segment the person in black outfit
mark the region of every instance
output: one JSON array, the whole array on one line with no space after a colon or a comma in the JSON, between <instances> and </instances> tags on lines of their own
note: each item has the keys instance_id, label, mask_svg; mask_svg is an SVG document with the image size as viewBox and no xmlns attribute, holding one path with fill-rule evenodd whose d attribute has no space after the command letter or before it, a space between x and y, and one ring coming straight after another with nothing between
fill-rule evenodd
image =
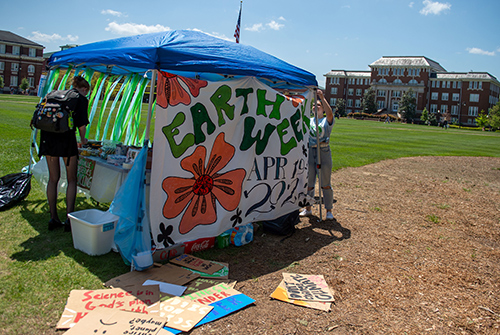
<instances>
[{"instance_id":1,"label":"person in black outfit","mask_svg":"<svg viewBox=\"0 0 500 335\"><path fill-rule=\"evenodd\" d=\"M78 92L78 101L72 115L74 123L73 129L63 133L54 133L41 130L39 152L39 156L45 155L49 172L49 179L46 192L50 211L51 218L47 229L52 230L64 226L58 217L57 208L58 185L60 178L60 157L62 157L65 163L67 178L66 203L66 212L68 214L74 211L77 191L77 174L78 146L76 136L76 129L78 129L81 144L87 144L88 141L85 136L86 131L86 127L89 123L88 116L88 100L86 97L90 89L89 83L82 76L77 76L73 78L72 89ZM70 231L69 219L66 217L65 226L65 231Z\"/></svg>"}]
</instances>

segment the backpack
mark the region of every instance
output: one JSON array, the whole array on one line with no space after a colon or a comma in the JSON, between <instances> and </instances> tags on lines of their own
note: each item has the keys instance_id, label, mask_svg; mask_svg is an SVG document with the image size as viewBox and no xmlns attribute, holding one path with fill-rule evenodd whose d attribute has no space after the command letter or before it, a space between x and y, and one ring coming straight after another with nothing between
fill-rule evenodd
<instances>
[{"instance_id":1,"label":"backpack","mask_svg":"<svg viewBox=\"0 0 500 335\"><path fill-rule=\"evenodd\" d=\"M270 233L278 235L292 235L295 231L295 226L299 221L299 209L290 213L284 215L276 219L272 220L265 221L261 221L263 228L264 232Z\"/></svg>"},{"instance_id":2,"label":"backpack","mask_svg":"<svg viewBox=\"0 0 500 335\"><path fill-rule=\"evenodd\" d=\"M76 90L72 89L68 90L56 90L47 94L43 102L38 104L37 105L30 126L35 128L54 133L61 133L74 129L72 114L76 107L78 102L79 94Z\"/></svg>"}]
</instances>

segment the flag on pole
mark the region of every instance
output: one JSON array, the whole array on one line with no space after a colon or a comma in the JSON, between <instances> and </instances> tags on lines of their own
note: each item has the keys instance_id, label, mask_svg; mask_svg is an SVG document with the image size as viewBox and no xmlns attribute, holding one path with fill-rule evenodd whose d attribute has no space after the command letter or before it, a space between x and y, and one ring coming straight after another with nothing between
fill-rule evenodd
<instances>
[{"instance_id":1,"label":"flag on pole","mask_svg":"<svg viewBox=\"0 0 500 335\"><path fill-rule=\"evenodd\" d=\"M239 43L240 36L240 32L241 16L242 0L240 3L240 9L239 14L235 31L234 36L236 40L236 43Z\"/></svg>"}]
</instances>

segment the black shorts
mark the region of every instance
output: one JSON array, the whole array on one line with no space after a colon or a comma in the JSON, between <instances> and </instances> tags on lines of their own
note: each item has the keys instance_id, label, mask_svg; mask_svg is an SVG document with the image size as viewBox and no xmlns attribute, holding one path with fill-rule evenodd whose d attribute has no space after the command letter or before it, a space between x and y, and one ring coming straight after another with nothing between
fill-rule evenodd
<instances>
[{"instance_id":1,"label":"black shorts","mask_svg":"<svg viewBox=\"0 0 500 335\"><path fill-rule=\"evenodd\" d=\"M63 157L70 157L78 155L78 148L77 144L75 131L71 130L64 133L55 133L47 132L42 130L40 135L40 139L39 156L46 155L46 156Z\"/></svg>"}]
</instances>

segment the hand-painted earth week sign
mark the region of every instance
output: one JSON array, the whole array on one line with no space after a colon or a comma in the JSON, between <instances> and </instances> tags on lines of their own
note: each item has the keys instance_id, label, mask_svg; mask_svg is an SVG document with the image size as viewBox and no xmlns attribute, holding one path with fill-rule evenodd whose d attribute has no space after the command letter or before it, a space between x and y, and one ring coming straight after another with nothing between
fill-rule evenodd
<instances>
[{"instance_id":1,"label":"hand-painted earth week sign","mask_svg":"<svg viewBox=\"0 0 500 335\"><path fill-rule=\"evenodd\" d=\"M211 82L196 80L160 72L158 85L150 200L150 216L152 233L158 248L166 247L175 243L206 237L217 236L231 227L257 221L274 219L299 208L306 197L307 169L307 144L309 133L309 119L313 90L305 90L299 95L287 95L268 86L254 77L250 77L224 82Z\"/></svg>"}]
</instances>

